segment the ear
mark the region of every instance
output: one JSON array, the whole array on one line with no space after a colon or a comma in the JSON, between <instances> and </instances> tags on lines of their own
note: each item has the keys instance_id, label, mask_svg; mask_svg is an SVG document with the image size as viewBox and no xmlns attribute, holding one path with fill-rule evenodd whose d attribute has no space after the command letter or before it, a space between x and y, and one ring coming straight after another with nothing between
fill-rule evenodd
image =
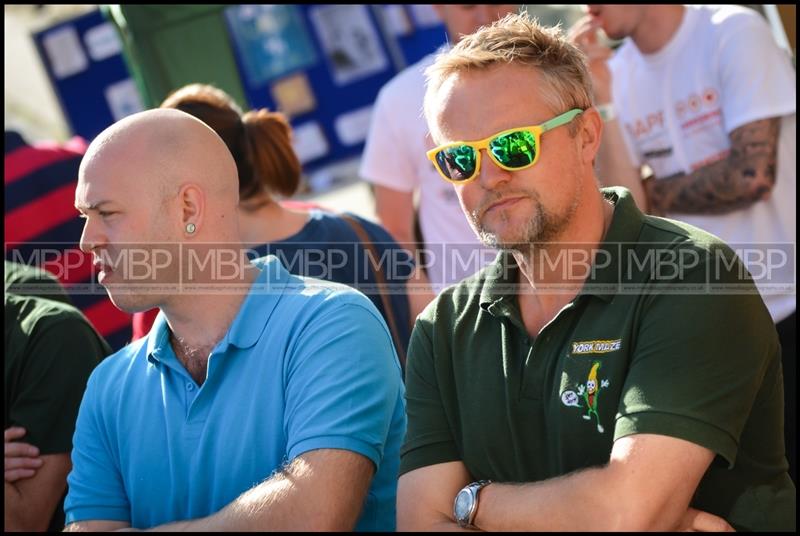
<instances>
[{"instance_id":1,"label":"ear","mask_svg":"<svg viewBox=\"0 0 800 536\"><path fill-rule=\"evenodd\" d=\"M603 127L603 121L595 107L592 107L582 112L579 130L577 138L580 145L581 153L581 161L585 164L591 167L599 150Z\"/></svg>"},{"instance_id":2,"label":"ear","mask_svg":"<svg viewBox=\"0 0 800 536\"><path fill-rule=\"evenodd\" d=\"M194 184L186 184L180 187L178 195L181 213L181 227L184 237L192 236L196 236L202 227L205 205L205 195L202 189L198 186ZM195 233L188 233L186 229L190 223L195 225Z\"/></svg>"}]
</instances>

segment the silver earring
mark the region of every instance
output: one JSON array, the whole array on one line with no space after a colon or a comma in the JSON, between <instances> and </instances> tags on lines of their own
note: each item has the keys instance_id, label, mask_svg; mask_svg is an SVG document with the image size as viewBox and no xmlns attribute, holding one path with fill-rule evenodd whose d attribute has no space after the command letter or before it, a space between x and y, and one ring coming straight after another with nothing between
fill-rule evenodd
<instances>
[{"instance_id":1,"label":"silver earring","mask_svg":"<svg viewBox=\"0 0 800 536\"><path fill-rule=\"evenodd\" d=\"M195 232L196 228L195 224L193 223L188 223L186 226L186 232L190 234L192 234Z\"/></svg>"}]
</instances>

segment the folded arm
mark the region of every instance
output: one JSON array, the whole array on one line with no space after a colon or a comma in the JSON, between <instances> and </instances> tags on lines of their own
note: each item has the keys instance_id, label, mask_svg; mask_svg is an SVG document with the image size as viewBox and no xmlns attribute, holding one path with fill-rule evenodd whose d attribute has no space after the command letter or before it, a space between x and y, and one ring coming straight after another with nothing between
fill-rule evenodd
<instances>
[{"instance_id":1,"label":"folded arm","mask_svg":"<svg viewBox=\"0 0 800 536\"><path fill-rule=\"evenodd\" d=\"M151 530L160 531L353 531L362 509L374 471L374 465L369 459L352 451L333 449L321 449L305 453L294 460L286 467L267 480L244 493L218 513L205 518L164 525Z\"/></svg>"},{"instance_id":2,"label":"folded arm","mask_svg":"<svg viewBox=\"0 0 800 536\"><path fill-rule=\"evenodd\" d=\"M4 481L4 530L9 531L46 531L66 487L66 478L71 466L69 453L44 455L40 457L42 464L31 478L25 478L12 483Z\"/></svg>"},{"instance_id":3,"label":"folded arm","mask_svg":"<svg viewBox=\"0 0 800 536\"><path fill-rule=\"evenodd\" d=\"M674 530L688 527L706 529L726 530L730 527L719 518L690 509L689 504L700 480L714 457L710 450L680 439L653 434L638 434L618 439L614 444L609 462L606 466L587 469L537 483L513 484L494 483L481 489L475 524L480 530L503 531L537 531ZM458 491L472 479L462 462L452 462L417 469L401 476L398 490L398 530L457 530L452 513L454 498Z\"/></svg>"}]
</instances>

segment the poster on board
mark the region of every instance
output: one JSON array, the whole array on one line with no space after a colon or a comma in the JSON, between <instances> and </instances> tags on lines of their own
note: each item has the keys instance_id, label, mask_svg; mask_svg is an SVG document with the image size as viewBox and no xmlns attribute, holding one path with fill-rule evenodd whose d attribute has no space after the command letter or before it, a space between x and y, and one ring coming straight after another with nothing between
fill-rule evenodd
<instances>
[{"instance_id":1,"label":"poster on board","mask_svg":"<svg viewBox=\"0 0 800 536\"><path fill-rule=\"evenodd\" d=\"M381 46L378 34L368 12L368 7L364 5L329 5L313 7L309 14L328 62L333 80L338 85L345 85L383 71L390 67L389 61Z\"/></svg>"},{"instance_id":2,"label":"poster on board","mask_svg":"<svg viewBox=\"0 0 800 536\"><path fill-rule=\"evenodd\" d=\"M225 9L225 16L234 44L240 55L247 80L251 86L259 85L297 70L305 69L317 63L317 55L301 15L296 5L237 5Z\"/></svg>"}]
</instances>

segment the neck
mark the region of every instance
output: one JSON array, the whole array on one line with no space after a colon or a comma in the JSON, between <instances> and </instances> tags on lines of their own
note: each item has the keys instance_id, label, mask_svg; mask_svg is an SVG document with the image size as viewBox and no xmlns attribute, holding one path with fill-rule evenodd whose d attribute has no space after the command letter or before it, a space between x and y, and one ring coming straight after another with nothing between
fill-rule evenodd
<instances>
[{"instance_id":1,"label":"neck","mask_svg":"<svg viewBox=\"0 0 800 536\"><path fill-rule=\"evenodd\" d=\"M225 336L249 292L250 287L257 277L259 271L256 267L249 265L240 267L242 278L237 280L228 293L218 290L216 294L201 295L189 290L185 296L178 296L162 307L171 331L171 342L177 357L199 384L203 382L209 355L214 346Z\"/></svg>"},{"instance_id":2,"label":"neck","mask_svg":"<svg viewBox=\"0 0 800 536\"><path fill-rule=\"evenodd\" d=\"M654 54L666 46L680 27L686 8L682 5L654 5L647 8L641 22L631 36L637 48L644 54Z\"/></svg>"},{"instance_id":3,"label":"neck","mask_svg":"<svg viewBox=\"0 0 800 536\"><path fill-rule=\"evenodd\" d=\"M541 244L532 244L529 251L514 251L513 255L520 269L520 284L528 283L534 289L551 285L570 285L562 288L575 288L575 295L588 276L594 253L606 234L613 216L613 205L604 199L599 190L597 195L592 197L589 203L577 209L576 213L584 216L576 219L557 239Z\"/></svg>"},{"instance_id":4,"label":"neck","mask_svg":"<svg viewBox=\"0 0 800 536\"><path fill-rule=\"evenodd\" d=\"M308 211L288 209L270 199L266 204L254 210L239 209L240 231L243 243L249 247L255 246L288 238L299 232L308 221Z\"/></svg>"}]
</instances>

